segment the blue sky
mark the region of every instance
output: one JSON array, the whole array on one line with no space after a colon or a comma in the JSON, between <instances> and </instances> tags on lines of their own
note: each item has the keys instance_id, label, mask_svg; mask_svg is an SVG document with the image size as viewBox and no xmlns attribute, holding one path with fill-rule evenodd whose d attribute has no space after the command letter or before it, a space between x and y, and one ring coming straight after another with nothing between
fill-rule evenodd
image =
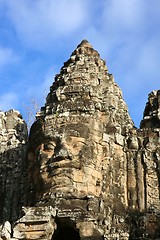
<instances>
[{"instance_id":1,"label":"blue sky","mask_svg":"<svg viewBox=\"0 0 160 240\"><path fill-rule=\"evenodd\" d=\"M101 0L97 1L93 0L0 0L0 105L0 109L5 111L12 108L17 109L26 117L26 113L32 105L32 100L34 100L41 106L43 105L50 86L54 80L55 73L58 73L63 64L82 39L87 39L106 61L110 73L114 74L115 80L122 90L124 98L129 108L130 115L138 127L143 115L143 111L149 94L152 90L160 89L160 4L160 0Z\"/></svg>"}]
</instances>

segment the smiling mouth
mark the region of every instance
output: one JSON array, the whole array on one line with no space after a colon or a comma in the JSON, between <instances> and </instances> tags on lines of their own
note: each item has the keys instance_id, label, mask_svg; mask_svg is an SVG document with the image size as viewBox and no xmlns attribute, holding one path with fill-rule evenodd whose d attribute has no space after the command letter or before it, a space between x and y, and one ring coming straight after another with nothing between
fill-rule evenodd
<instances>
[{"instance_id":1,"label":"smiling mouth","mask_svg":"<svg viewBox=\"0 0 160 240\"><path fill-rule=\"evenodd\" d=\"M60 156L56 157L53 156L49 159L48 164L57 164L55 163L60 164L62 164L59 162L65 162L63 161L70 163L72 159L70 158L72 157L69 157L65 158Z\"/></svg>"},{"instance_id":2,"label":"smiling mouth","mask_svg":"<svg viewBox=\"0 0 160 240\"><path fill-rule=\"evenodd\" d=\"M80 162L78 161L71 161L71 159L66 158L68 159L66 159L58 157L59 158L54 158L50 159L48 163L48 167L50 170L54 170L60 168L74 168L79 169L80 167Z\"/></svg>"},{"instance_id":3,"label":"smiling mouth","mask_svg":"<svg viewBox=\"0 0 160 240\"><path fill-rule=\"evenodd\" d=\"M65 157L59 156L57 157L52 157L51 160L53 162L68 161L71 161L73 159L69 156Z\"/></svg>"}]
</instances>

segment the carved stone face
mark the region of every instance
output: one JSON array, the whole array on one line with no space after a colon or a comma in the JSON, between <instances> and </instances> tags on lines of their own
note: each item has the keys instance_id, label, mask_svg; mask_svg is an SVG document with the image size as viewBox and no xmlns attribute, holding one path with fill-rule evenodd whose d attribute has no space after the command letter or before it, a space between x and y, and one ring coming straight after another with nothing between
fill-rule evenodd
<instances>
[{"instance_id":1,"label":"carved stone face","mask_svg":"<svg viewBox=\"0 0 160 240\"><path fill-rule=\"evenodd\" d=\"M50 156L48 161L47 162L49 174L59 175L64 172L63 171L65 168L65 172L71 172L72 168L79 169L81 169L83 160L84 160L84 155L86 154L87 138L88 133L88 129L84 126L84 133L79 129L76 130L77 125L66 125L68 126L63 126L58 129L54 134L47 139L44 145L44 152L48 152ZM89 154L92 155L92 153Z\"/></svg>"},{"instance_id":2,"label":"carved stone face","mask_svg":"<svg viewBox=\"0 0 160 240\"><path fill-rule=\"evenodd\" d=\"M56 191L64 192L70 195L76 195L85 196L89 194L98 196L100 192L101 186L101 162L100 157L102 153L102 150L96 136L96 131L93 131L93 127L92 124L78 122L74 123L62 124L56 127L49 131L49 128L46 127L44 131L44 142L42 150L37 154L37 160L40 166L40 173L43 184L44 191L58 192Z\"/></svg>"}]
</instances>

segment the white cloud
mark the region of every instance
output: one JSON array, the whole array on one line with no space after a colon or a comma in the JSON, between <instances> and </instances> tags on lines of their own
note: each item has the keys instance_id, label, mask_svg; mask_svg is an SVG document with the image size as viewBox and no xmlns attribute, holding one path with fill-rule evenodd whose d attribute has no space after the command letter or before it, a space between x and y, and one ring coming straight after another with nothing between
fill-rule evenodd
<instances>
[{"instance_id":1,"label":"white cloud","mask_svg":"<svg viewBox=\"0 0 160 240\"><path fill-rule=\"evenodd\" d=\"M16 94L13 92L8 92L0 96L0 110L5 111L12 109L16 109L18 105L18 101L19 102L17 94Z\"/></svg>"},{"instance_id":2,"label":"white cloud","mask_svg":"<svg viewBox=\"0 0 160 240\"><path fill-rule=\"evenodd\" d=\"M56 1L48 0L34 0L36 1L20 0L14 1L6 0L6 4L8 12L8 16L11 20L18 34L18 36L22 41L35 47L43 48L43 45L51 44L53 40L57 39L60 37L65 37L73 33L77 29L81 27L87 20L87 1L75 0L54 0Z\"/></svg>"}]
</instances>

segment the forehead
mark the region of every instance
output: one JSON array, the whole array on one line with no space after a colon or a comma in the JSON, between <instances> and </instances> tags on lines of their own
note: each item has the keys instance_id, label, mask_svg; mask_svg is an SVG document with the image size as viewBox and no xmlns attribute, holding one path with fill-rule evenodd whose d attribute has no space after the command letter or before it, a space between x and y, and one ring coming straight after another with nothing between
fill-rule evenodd
<instances>
[{"instance_id":1,"label":"forehead","mask_svg":"<svg viewBox=\"0 0 160 240\"><path fill-rule=\"evenodd\" d=\"M70 136L86 138L88 138L90 134L90 129L88 125L84 123L79 122L77 123L65 123L55 126L53 126L48 129L48 128L46 125L45 131L45 135L50 135L50 137L55 137L60 135L65 137Z\"/></svg>"},{"instance_id":2,"label":"forehead","mask_svg":"<svg viewBox=\"0 0 160 240\"><path fill-rule=\"evenodd\" d=\"M89 129L89 127L83 123L79 123L75 124L68 124L64 126L61 126L60 131L60 132L65 134L67 137L67 135L69 136L82 137L87 138L90 132Z\"/></svg>"}]
</instances>

